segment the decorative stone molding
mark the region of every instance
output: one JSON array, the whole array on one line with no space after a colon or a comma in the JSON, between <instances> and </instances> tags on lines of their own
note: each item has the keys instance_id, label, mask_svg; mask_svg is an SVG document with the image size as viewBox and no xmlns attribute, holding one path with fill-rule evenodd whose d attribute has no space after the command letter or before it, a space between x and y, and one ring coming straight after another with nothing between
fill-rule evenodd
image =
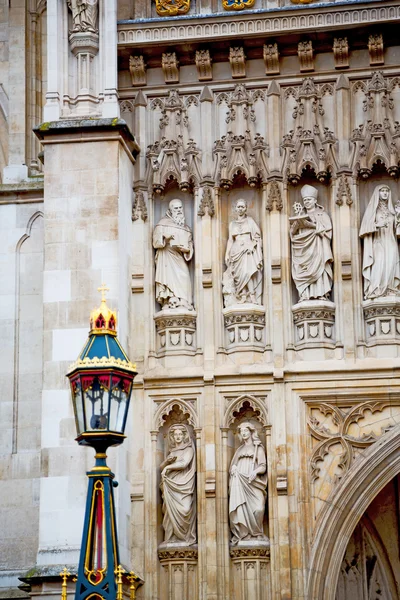
<instances>
[{"instance_id":1,"label":"decorative stone molding","mask_svg":"<svg viewBox=\"0 0 400 600\"><path fill-rule=\"evenodd\" d=\"M126 112L133 113L134 109L134 101L129 99L124 99L126 100L120 100L119 102L121 114Z\"/></svg>"},{"instance_id":2,"label":"decorative stone molding","mask_svg":"<svg viewBox=\"0 0 400 600\"><path fill-rule=\"evenodd\" d=\"M385 77L382 71L375 71L369 81L355 81L352 87L352 94L362 91L364 95L363 109L365 113L365 119L363 124L352 131L351 140L355 146L352 163L353 175L367 179L372 173L373 166L379 161L384 165L391 176L398 177L400 171L399 167L400 153L400 126L395 116L394 109L394 101L390 93L396 88L400 86L400 79L396 77Z\"/></svg>"},{"instance_id":3,"label":"decorative stone molding","mask_svg":"<svg viewBox=\"0 0 400 600\"><path fill-rule=\"evenodd\" d=\"M286 33L289 27L293 30L314 33L317 28L335 32L342 26L348 26L393 21L397 21L400 17L400 7L397 2L377 8L365 6L358 8L350 7L346 4L342 5L331 5L318 7L318 12L314 8L290 11L286 11L279 16L276 12L273 16L264 16L251 14L245 17L232 19L229 23L221 18L195 19L185 22L181 21L178 28L175 21L159 23L144 22L141 20L135 24L127 23L118 23L118 42L120 46L129 45L136 45L141 48L152 45L156 42L170 43L175 42L202 40L209 42L214 38L224 37L233 40L246 37L254 37L254 32L268 35L282 33Z\"/></svg>"},{"instance_id":4,"label":"decorative stone molding","mask_svg":"<svg viewBox=\"0 0 400 600\"><path fill-rule=\"evenodd\" d=\"M189 105L198 103L198 97L191 95L185 99L181 97L177 90L170 90L167 99L155 98L150 104L150 110L161 109L160 123L161 139L148 146L148 150L146 156L148 160L147 183L158 194L163 193L167 180L172 178L176 181L182 191L188 191L193 184L198 185L202 179L200 152L190 135L188 114L187 110Z\"/></svg>"},{"instance_id":5,"label":"decorative stone molding","mask_svg":"<svg viewBox=\"0 0 400 600\"><path fill-rule=\"evenodd\" d=\"M303 171L307 167L314 171L318 180L322 182L327 180L330 174L335 173L337 166L337 161L335 151L336 138L333 132L326 127L324 121L325 112L322 101L324 94L333 95L335 90L331 84L316 85L313 78L305 78L300 88L286 88L285 97L294 96L297 101L293 114L295 122L293 129L284 135L282 145L285 151L283 172L290 183L296 184L300 181Z\"/></svg>"},{"instance_id":6,"label":"decorative stone molding","mask_svg":"<svg viewBox=\"0 0 400 600\"><path fill-rule=\"evenodd\" d=\"M163 16L175 16L185 14L189 11L190 7L190 0L155 0L156 4L156 10L158 15Z\"/></svg>"},{"instance_id":7,"label":"decorative stone molding","mask_svg":"<svg viewBox=\"0 0 400 600\"><path fill-rule=\"evenodd\" d=\"M265 307L253 304L244 304L242 305L233 305L223 309L225 332L225 343L227 351L256 350L263 351L265 348Z\"/></svg>"},{"instance_id":8,"label":"decorative stone molding","mask_svg":"<svg viewBox=\"0 0 400 600\"><path fill-rule=\"evenodd\" d=\"M266 71L266 75L279 74L280 70L279 63L279 54L277 42L272 44L265 44L263 47L263 55Z\"/></svg>"},{"instance_id":9,"label":"decorative stone molding","mask_svg":"<svg viewBox=\"0 0 400 600\"><path fill-rule=\"evenodd\" d=\"M353 202L351 191L349 183L348 178L345 174L341 174L340 178L339 178L337 194L336 199L336 203L339 207L345 203L349 206L351 206Z\"/></svg>"},{"instance_id":10,"label":"decorative stone molding","mask_svg":"<svg viewBox=\"0 0 400 600\"><path fill-rule=\"evenodd\" d=\"M180 560L182 559L197 560L198 556L198 550L197 546L176 547L171 545L171 548L159 548L158 554L160 561L169 560Z\"/></svg>"},{"instance_id":11,"label":"decorative stone molding","mask_svg":"<svg viewBox=\"0 0 400 600\"><path fill-rule=\"evenodd\" d=\"M174 416L173 421L175 423L180 422L187 423L195 429L198 429L197 399L195 398L186 399L173 397L166 400L163 397L158 407L155 412L153 422L153 430L158 432L165 423L167 417ZM191 546L191 550L193 550L193 546Z\"/></svg>"},{"instance_id":12,"label":"decorative stone molding","mask_svg":"<svg viewBox=\"0 0 400 600\"><path fill-rule=\"evenodd\" d=\"M384 51L383 38L382 34L374 34L369 36L368 44L368 48L370 57L370 65L373 66L384 65Z\"/></svg>"},{"instance_id":13,"label":"decorative stone molding","mask_svg":"<svg viewBox=\"0 0 400 600\"><path fill-rule=\"evenodd\" d=\"M172 84L179 83L179 62L174 51L171 53L162 53L162 68L164 75L165 83Z\"/></svg>"},{"instance_id":14,"label":"decorative stone molding","mask_svg":"<svg viewBox=\"0 0 400 600\"><path fill-rule=\"evenodd\" d=\"M243 47L230 47L229 59L231 67L232 78L242 78L246 77L246 58Z\"/></svg>"},{"instance_id":15,"label":"decorative stone molding","mask_svg":"<svg viewBox=\"0 0 400 600\"><path fill-rule=\"evenodd\" d=\"M260 182L266 182L269 174L267 163L269 150L264 138L258 133L252 134L256 120L254 104L257 100L265 101L265 92L261 90L248 91L244 84L237 84L231 93L222 92L216 96L216 104L226 103L228 109L226 121L230 126L228 133L220 139L215 141L214 149L215 161L214 180L221 188L228 189L232 186L235 175L240 174L245 177L250 187L254 187Z\"/></svg>"},{"instance_id":16,"label":"decorative stone molding","mask_svg":"<svg viewBox=\"0 0 400 600\"><path fill-rule=\"evenodd\" d=\"M270 558L270 551L269 542L264 545L254 546L230 546L230 554L231 558L235 559L242 558Z\"/></svg>"},{"instance_id":17,"label":"decorative stone molding","mask_svg":"<svg viewBox=\"0 0 400 600\"><path fill-rule=\"evenodd\" d=\"M270 211L274 209L278 211L282 211L283 205L281 191L279 183L276 181L271 181L268 185L268 196L266 206L266 210Z\"/></svg>"},{"instance_id":18,"label":"decorative stone molding","mask_svg":"<svg viewBox=\"0 0 400 600\"><path fill-rule=\"evenodd\" d=\"M230 546L230 555L232 562L233 592L232 600L267 600L271 597L270 557L269 542L263 543L256 540L253 546L250 542L245 543L240 543L236 546Z\"/></svg>"},{"instance_id":19,"label":"decorative stone molding","mask_svg":"<svg viewBox=\"0 0 400 600\"><path fill-rule=\"evenodd\" d=\"M335 65L335 69L344 69L349 67L349 49L347 37L343 38L334 38L333 50Z\"/></svg>"},{"instance_id":20,"label":"decorative stone molding","mask_svg":"<svg viewBox=\"0 0 400 600\"><path fill-rule=\"evenodd\" d=\"M365 300L362 304L366 331L366 340L368 345L400 343L400 297L388 296L369 300Z\"/></svg>"},{"instance_id":21,"label":"decorative stone molding","mask_svg":"<svg viewBox=\"0 0 400 600\"><path fill-rule=\"evenodd\" d=\"M197 214L201 217L205 216L207 213L211 217L213 217L215 213L215 209L213 197L213 189L209 186L205 186L203 189L202 196Z\"/></svg>"},{"instance_id":22,"label":"decorative stone molding","mask_svg":"<svg viewBox=\"0 0 400 600\"><path fill-rule=\"evenodd\" d=\"M142 190L136 190L132 206L132 221L136 221L141 217L143 221L147 221L148 213L145 200L144 198L144 194Z\"/></svg>"},{"instance_id":23,"label":"decorative stone molding","mask_svg":"<svg viewBox=\"0 0 400 600\"><path fill-rule=\"evenodd\" d=\"M316 347L334 347L335 343L335 333L334 329L335 321L335 303L325 300L309 300L295 304L292 308L295 331L295 345L296 349Z\"/></svg>"},{"instance_id":24,"label":"decorative stone molding","mask_svg":"<svg viewBox=\"0 0 400 600\"><path fill-rule=\"evenodd\" d=\"M306 41L302 41L298 43L298 55L300 63L300 71L303 72L313 71L314 69L313 49L311 40Z\"/></svg>"},{"instance_id":25,"label":"decorative stone molding","mask_svg":"<svg viewBox=\"0 0 400 600\"><path fill-rule=\"evenodd\" d=\"M146 76L146 66L142 55L137 55L135 56L130 56L129 61L129 69L131 77L131 82L133 87L141 86L145 86L147 81Z\"/></svg>"},{"instance_id":26,"label":"decorative stone molding","mask_svg":"<svg viewBox=\"0 0 400 600\"><path fill-rule=\"evenodd\" d=\"M238 397L227 397L226 400L227 404L224 416L223 425L223 429L228 429L233 426L237 419L241 416L246 420L255 419L266 429L269 425L268 413L265 396L256 396L249 394L245 394Z\"/></svg>"},{"instance_id":27,"label":"decorative stone molding","mask_svg":"<svg viewBox=\"0 0 400 600\"><path fill-rule=\"evenodd\" d=\"M212 71L212 61L209 50L207 49L205 50L197 50L195 57L195 62L197 70L198 78L199 81L208 81L212 80L213 76Z\"/></svg>"},{"instance_id":28,"label":"decorative stone molding","mask_svg":"<svg viewBox=\"0 0 400 600\"><path fill-rule=\"evenodd\" d=\"M88 55L92 57L96 56L98 52L99 48L99 37L98 33L87 31L88 32L81 31L83 32L77 31L79 32L74 32L69 35L70 48L75 57L81 54Z\"/></svg>"},{"instance_id":29,"label":"decorative stone molding","mask_svg":"<svg viewBox=\"0 0 400 600\"><path fill-rule=\"evenodd\" d=\"M155 314L154 318L156 326L157 336L157 352L158 356L163 356L168 353L171 354L194 354L196 350L196 320L197 314L192 311L187 311L175 309L165 309Z\"/></svg>"},{"instance_id":30,"label":"decorative stone molding","mask_svg":"<svg viewBox=\"0 0 400 600\"><path fill-rule=\"evenodd\" d=\"M160 578L160 600L169 600L172 598L196 598L198 591L198 565L197 567L198 555L197 546L177 547L178 545L174 548L171 543L169 548L159 548L158 553L161 567Z\"/></svg>"}]
</instances>

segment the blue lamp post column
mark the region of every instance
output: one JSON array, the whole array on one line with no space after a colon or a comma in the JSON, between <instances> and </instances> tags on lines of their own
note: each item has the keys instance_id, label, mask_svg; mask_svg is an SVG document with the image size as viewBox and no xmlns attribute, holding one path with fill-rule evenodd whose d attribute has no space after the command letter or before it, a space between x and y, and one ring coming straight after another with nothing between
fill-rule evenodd
<instances>
[{"instance_id":1,"label":"blue lamp post column","mask_svg":"<svg viewBox=\"0 0 400 600\"><path fill-rule=\"evenodd\" d=\"M119 566L119 556L113 488L116 484L114 480L114 475L106 463L106 452L109 447L121 444L126 436L124 434L134 377L138 374L118 341L116 330L117 320L116 313L108 308L104 294L107 289L104 285L98 290L102 292L101 306L91 312L89 337L78 359L70 368L67 374L70 382L77 432L77 440L79 444L93 447L95 451L95 466L87 473L89 480L85 517L76 588L75 600L115 600L117 596L117 588L115 572Z\"/></svg>"}]
</instances>

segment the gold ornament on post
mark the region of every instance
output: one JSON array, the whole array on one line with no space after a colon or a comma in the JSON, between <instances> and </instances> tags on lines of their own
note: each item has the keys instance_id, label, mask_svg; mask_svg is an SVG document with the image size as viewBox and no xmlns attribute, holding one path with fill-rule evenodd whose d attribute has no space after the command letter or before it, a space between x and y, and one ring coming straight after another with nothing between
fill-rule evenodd
<instances>
[{"instance_id":1,"label":"gold ornament on post","mask_svg":"<svg viewBox=\"0 0 400 600\"><path fill-rule=\"evenodd\" d=\"M233 10L238 11L246 9L253 7L255 0L222 0L222 4L224 9L227 10Z\"/></svg>"},{"instance_id":2,"label":"gold ornament on post","mask_svg":"<svg viewBox=\"0 0 400 600\"><path fill-rule=\"evenodd\" d=\"M116 596L116 600L123 600L123 581L122 576L125 571L121 565L118 565L117 569L115 570L116 578L117 592Z\"/></svg>"},{"instance_id":3,"label":"gold ornament on post","mask_svg":"<svg viewBox=\"0 0 400 600\"><path fill-rule=\"evenodd\" d=\"M67 600L67 580L70 575L71 577L71 574L65 566L62 572L60 572L60 576L62 579L62 586L61 600Z\"/></svg>"},{"instance_id":4,"label":"gold ornament on post","mask_svg":"<svg viewBox=\"0 0 400 600\"><path fill-rule=\"evenodd\" d=\"M139 578L132 570L127 577L127 578L131 585L130 586L130 600L136 600L136 591L137 583L139 582Z\"/></svg>"},{"instance_id":5,"label":"gold ornament on post","mask_svg":"<svg viewBox=\"0 0 400 600\"><path fill-rule=\"evenodd\" d=\"M290 1L294 4L309 4L317 0L292 0Z\"/></svg>"},{"instance_id":6,"label":"gold ornament on post","mask_svg":"<svg viewBox=\"0 0 400 600\"><path fill-rule=\"evenodd\" d=\"M155 0L156 6L157 14L161 16L174 16L182 14L186 14L190 8L190 0Z\"/></svg>"}]
</instances>

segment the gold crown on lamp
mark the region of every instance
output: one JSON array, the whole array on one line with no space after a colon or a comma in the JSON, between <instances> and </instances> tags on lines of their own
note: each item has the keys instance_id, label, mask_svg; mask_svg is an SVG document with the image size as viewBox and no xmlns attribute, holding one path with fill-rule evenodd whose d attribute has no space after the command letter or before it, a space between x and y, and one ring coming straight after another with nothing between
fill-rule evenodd
<instances>
[{"instance_id":1,"label":"gold crown on lamp","mask_svg":"<svg viewBox=\"0 0 400 600\"><path fill-rule=\"evenodd\" d=\"M117 336L117 317L116 312L107 306L105 293L110 290L104 283L97 289L102 294L100 306L91 311L90 320L90 334L95 333L105 333Z\"/></svg>"}]
</instances>

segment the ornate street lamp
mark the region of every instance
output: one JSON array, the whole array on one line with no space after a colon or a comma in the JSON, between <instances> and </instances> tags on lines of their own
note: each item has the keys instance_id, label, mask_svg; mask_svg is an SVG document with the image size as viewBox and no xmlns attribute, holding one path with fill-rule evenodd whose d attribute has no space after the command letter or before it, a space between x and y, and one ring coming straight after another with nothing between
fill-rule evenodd
<instances>
[{"instance_id":1,"label":"ornate street lamp","mask_svg":"<svg viewBox=\"0 0 400 600\"><path fill-rule=\"evenodd\" d=\"M129 360L118 340L116 330L117 320L116 313L109 309L106 303L105 292L109 289L103 284L99 289L102 293L101 305L91 313L89 337L77 361L71 365L67 375L70 381L72 398L77 431L77 440L80 445L92 446L95 450L95 466L87 473L89 480L84 526L77 578L75 600L116 600L118 589L115 573L121 571L119 557L113 489L117 484L113 481L114 475L106 463L106 451L108 447L120 445L126 436L124 434L134 378L137 374L135 366Z\"/></svg>"}]
</instances>

